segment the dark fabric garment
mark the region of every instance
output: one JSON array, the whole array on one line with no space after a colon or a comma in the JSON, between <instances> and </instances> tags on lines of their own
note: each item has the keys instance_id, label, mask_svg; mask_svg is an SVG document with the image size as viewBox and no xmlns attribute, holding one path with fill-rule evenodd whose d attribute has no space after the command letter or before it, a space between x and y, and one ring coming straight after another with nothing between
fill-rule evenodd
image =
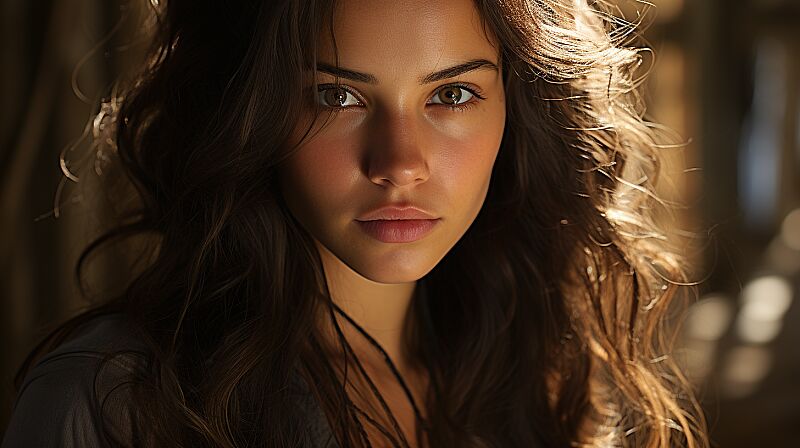
<instances>
[{"instance_id":1,"label":"dark fabric garment","mask_svg":"<svg viewBox=\"0 0 800 448\"><path fill-rule=\"evenodd\" d=\"M26 376L15 402L13 412L2 442L2 448L31 447L47 448L54 447L142 446L145 442L141 437L144 432L136 428L134 411L130 405L130 390L127 383L143 365L141 354L147 355L147 349L137 338L122 316L112 315L94 319L75 337L41 358ZM323 411L309 390L301 375L297 372L293 378L298 392L298 404L309 421L309 438L306 446L325 448L339 448L329 427ZM97 368L105 355L120 350L135 352L114 357L97 374ZM104 437L104 429L112 438Z\"/></svg>"}]
</instances>

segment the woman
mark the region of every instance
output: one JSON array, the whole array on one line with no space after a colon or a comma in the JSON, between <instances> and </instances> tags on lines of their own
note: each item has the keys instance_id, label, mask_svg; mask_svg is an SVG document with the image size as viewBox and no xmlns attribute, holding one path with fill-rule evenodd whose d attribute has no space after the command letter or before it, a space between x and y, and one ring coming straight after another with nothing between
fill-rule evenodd
<instances>
[{"instance_id":1,"label":"woman","mask_svg":"<svg viewBox=\"0 0 800 448\"><path fill-rule=\"evenodd\" d=\"M663 319L683 279L679 258L670 253L652 219L652 186L660 169L655 133L643 122L635 88L639 52L621 41L632 29L584 2L456 0L446 2L276 1L233 7L222 2L153 1L153 44L146 67L105 102L94 122L96 149L112 162L102 176L110 194L127 199L114 229L83 252L77 275L89 253L117 241L146 241L142 265L123 292L66 323L33 352L18 376L19 397L3 447L52 445L437 447L706 446L703 416L662 341L669 337Z\"/></svg>"}]
</instances>

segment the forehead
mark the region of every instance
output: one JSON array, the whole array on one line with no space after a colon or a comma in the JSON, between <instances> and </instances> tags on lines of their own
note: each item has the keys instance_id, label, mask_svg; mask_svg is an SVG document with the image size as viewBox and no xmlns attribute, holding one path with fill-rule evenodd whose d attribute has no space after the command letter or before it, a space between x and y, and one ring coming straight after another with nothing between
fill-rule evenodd
<instances>
[{"instance_id":1,"label":"forehead","mask_svg":"<svg viewBox=\"0 0 800 448\"><path fill-rule=\"evenodd\" d=\"M333 18L333 27L340 66L375 73L379 80L388 77L407 76L411 77L470 59L481 58L496 62L499 50L489 30L484 31L483 23L473 0L337 0ZM325 26L320 36L320 60L331 64L335 62L332 37Z\"/></svg>"}]
</instances>

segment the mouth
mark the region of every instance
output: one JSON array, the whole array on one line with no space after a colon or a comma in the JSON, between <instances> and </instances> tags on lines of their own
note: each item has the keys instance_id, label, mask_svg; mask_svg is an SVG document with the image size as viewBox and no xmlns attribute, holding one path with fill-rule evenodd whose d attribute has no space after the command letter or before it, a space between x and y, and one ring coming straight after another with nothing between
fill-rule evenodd
<instances>
[{"instance_id":1,"label":"mouth","mask_svg":"<svg viewBox=\"0 0 800 448\"><path fill-rule=\"evenodd\" d=\"M368 235L384 243L406 243L416 241L423 238L437 225L440 219L407 219L387 220L381 219L364 221L356 220L362 230Z\"/></svg>"}]
</instances>

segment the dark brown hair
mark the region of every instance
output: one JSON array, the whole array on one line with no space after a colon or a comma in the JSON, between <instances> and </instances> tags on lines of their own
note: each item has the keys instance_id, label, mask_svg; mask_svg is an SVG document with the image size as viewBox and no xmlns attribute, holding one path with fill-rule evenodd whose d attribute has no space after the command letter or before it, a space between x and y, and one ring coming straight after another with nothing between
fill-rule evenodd
<instances>
[{"instance_id":1,"label":"dark brown hair","mask_svg":"<svg viewBox=\"0 0 800 448\"><path fill-rule=\"evenodd\" d=\"M637 90L641 50L627 46L635 26L616 19L598 2L547 0L476 0L486 28L500 42L507 103L507 123L485 204L468 232L420 284L411 306L418 326L408 329L409 350L429 369L433 385L428 410L430 447L635 446L707 446L704 417L672 358L667 313L685 281L681 257L672 252L652 216L660 201L651 193L661 168L657 135L645 123ZM36 349L20 371L19 381L37 355L56 345L92 316L119 311L137 325L152 349L134 383L133 403L143 443L165 446L307 446L307 429L289 386L296 366L314 389L342 446L365 445L337 375L324 357L314 318L332 312L321 263L312 240L289 212L276 185L276 173L295 148L286 144L313 90L317 36L328 28L334 2L319 0L279 0L244 3L162 0L150 9L148 29L153 43L144 67L130 79L121 81L95 117L91 159L109 159L99 182L117 206L116 225L86 249L76 269L79 280L92 252L121 241L136 241L141 263L124 290L71 320Z\"/></svg>"}]
</instances>

